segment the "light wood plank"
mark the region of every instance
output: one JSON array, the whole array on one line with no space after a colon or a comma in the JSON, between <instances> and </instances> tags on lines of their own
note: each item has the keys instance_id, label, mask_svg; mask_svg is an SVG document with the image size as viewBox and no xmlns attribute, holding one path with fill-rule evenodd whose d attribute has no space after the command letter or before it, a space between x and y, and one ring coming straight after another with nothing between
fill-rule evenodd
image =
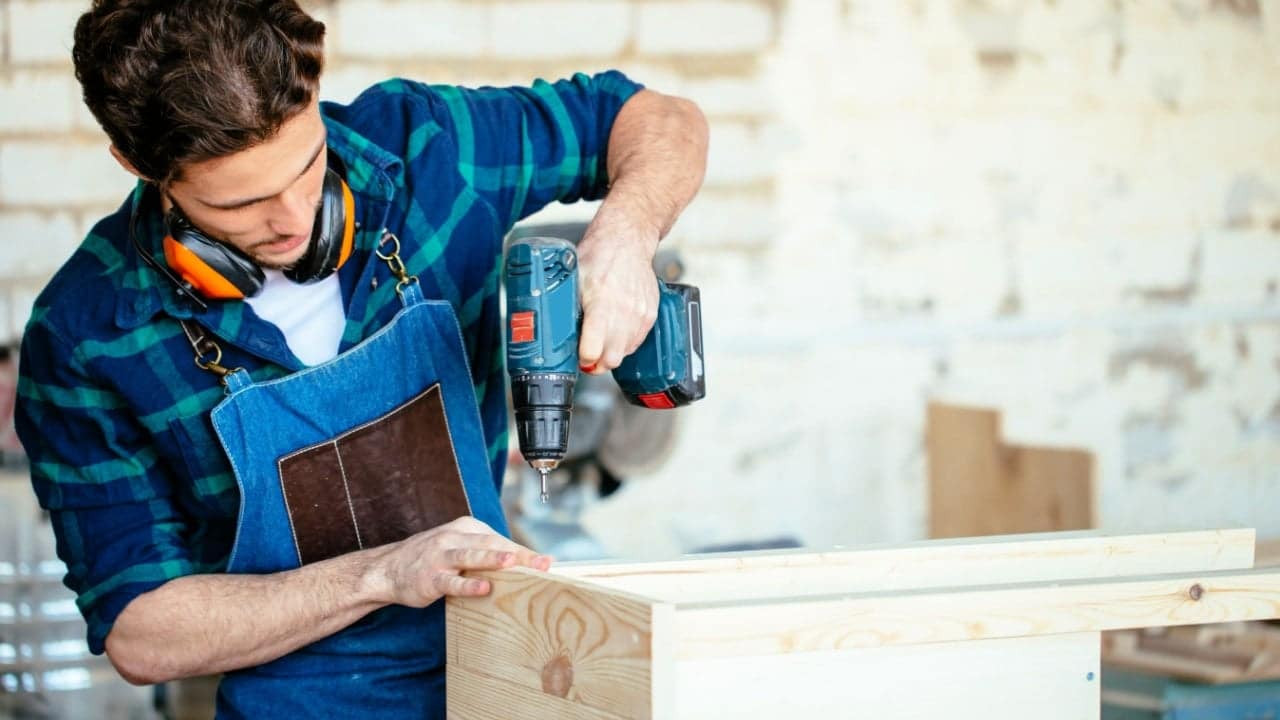
<instances>
[{"instance_id":1,"label":"light wood plank","mask_svg":"<svg viewBox=\"0 0 1280 720\"><path fill-rule=\"evenodd\" d=\"M1076 634L794 654L685 660L678 663L677 718L695 720L711 718L756 719L853 717L892 720L951 718L982 718L986 720L1097 720L1100 711L1099 638L1097 633Z\"/></svg>"},{"instance_id":2,"label":"light wood plank","mask_svg":"<svg viewBox=\"0 0 1280 720\"><path fill-rule=\"evenodd\" d=\"M800 597L843 593L1128 576L1243 569L1253 567L1255 534L1252 528L1124 535L1089 531L924 541L909 544L823 552L772 551L693 556L671 561L627 563L563 563L552 569L555 574L671 602L702 602L762 599L779 596Z\"/></svg>"},{"instance_id":3,"label":"light wood plank","mask_svg":"<svg viewBox=\"0 0 1280 720\"><path fill-rule=\"evenodd\" d=\"M627 720L643 716L630 716L618 715L567 700L477 672L449 662L446 668L446 683L448 698L446 717L450 720L511 720L516 717L532 720Z\"/></svg>"},{"instance_id":4,"label":"light wood plank","mask_svg":"<svg viewBox=\"0 0 1280 720\"><path fill-rule=\"evenodd\" d=\"M633 717L668 716L672 699L671 678L674 662L673 607L647 599L569 579L524 569L469 575L489 579L493 591L484 598L450 598L447 602L448 663L509 681L528 690L561 698L570 703Z\"/></svg>"},{"instance_id":5,"label":"light wood plank","mask_svg":"<svg viewBox=\"0 0 1280 720\"><path fill-rule=\"evenodd\" d=\"M926 434L929 487L929 535L936 538L1069 530L1095 527L1093 456L1085 450L1026 446L1007 443L1003 440L999 411L932 403L927 407Z\"/></svg>"},{"instance_id":6,"label":"light wood plank","mask_svg":"<svg viewBox=\"0 0 1280 720\"><path fill-rule=\"evenodd\" d=\"M702 603L677 606L678 657L688 658L775 654L840 649L1204 623L1280 618L1280 571L1255 570L1183 575L886 592L729 603Z\"/></svg>"}]
</instances>

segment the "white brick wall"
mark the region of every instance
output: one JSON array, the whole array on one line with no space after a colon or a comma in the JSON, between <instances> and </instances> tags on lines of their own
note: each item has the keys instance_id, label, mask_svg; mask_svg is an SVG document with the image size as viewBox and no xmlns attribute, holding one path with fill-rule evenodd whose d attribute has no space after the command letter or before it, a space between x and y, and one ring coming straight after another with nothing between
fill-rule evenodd
<instances>
[{"instance_id":1,"label":"white brick wall","mask_svg":"<svg viewBox=\"0 0 1280 720\"><path fill-rule=\"evenodd\" d=\"M0 58L9 58L9 23L8 18L9 10L9 6L8 2L0 3Z\"/></svg>"},{"instance_id":2,"label":"white brick wall","mask_svg":"<svg viewBox=\"0 0 1280 720\"><path fill-rule=\"evenodd\" d=\"M548 58L608 58L621 54L630 37L632 6L620 0L580 0L569 2L561 0L544 2L538 1L506 2L493 5L492 54L496 59L529 60Z\"/></svg>"},{"instance_id":3,"label":"white brick wall","mask_svg":"<svg viewBox=\"0 0 1280 720\"><path fill-rule=\"evenodd\" d=\"M501 85L617 66L654 89L693 97L711 118L713 133L707 189L670 233L704 299L710 397L680 416L681 440L669 465L588 512L588 523L615 553L650 554L787 534L813 544L912 539L924 529L923 407L931 396L999 407L1015 440L1085 446L1098 457L1101 519L1112 529L1139 529L1176 524L1257 526L1263 534L1279 535L1280 372L1280 91L1280 9L1268 0L1251 16L1248 3L911 3L796 0L336 0L312 3L330 24L324 97L344 100L393 73L439 82ZM9 0L0 21L0 216L0 343L24 323L35 291L98 216L116 206L132 182L106 154L106 142L78 100L67 57L73 21L88 0ZM552 206L537 220L590 219L592 206Z\"/></svg>"},{"instance_id":4,"label":"white brick wall","mask_svg":"<svg viewBox=\"0 0 1280 720\"><path fill-rule=\"evenodd\" d=\"M0 77L0 106L5 109L0 115L0 132L67 132L71 130L78 107L83 106L75 79L66 72L53 73L46 71L14 71L6 77Z\"/></svg>"},{"instance_id":5,"label":"white brick wall","mask_svg":"<svg viewBox=\"0 0 1280 720\"><path fill-rule=\"evenodd\" d=\"M84 141L11 140L0 145L0 206L21 206L56 209L71 206L117 206L133 184L133 177L123 170L110 154L106 140Z\"/></svg>"},{"instance_id":6,"label":"white brick wall","mask_svg":"<svg viewBox=\"0 0 1280 720\"><path fill-rule=\"evenodd\" d=\"M76 0L9 0L8 57L10 62L18 64L46 64L69 65L75 21L87 8L87 3Z\"/></svg>"},{"instance_id":7,"label":"white brick wall","mask_svg":"<svg viewBox=\"0 0 1280 720\"><path fill-rule=\"evenodd\" d=\"M49 276L69 257L82 238L74 217L66 212L0 211L0 282L6 279Z\"/></svg>"},{"instance_id":8,"label":"white brick wall","mask_svg":"<svg viewBox=\"0 0 1280 720\"><path fill-rule=\"evenodd\" d=\"M757 52L765 49L771 41L774 28L771 13L767 5L747 0L690 0L683 2L648 2L640 4L636 30L636 49L642 53L660 55L668 54L735 53Z\"/></svg>"},{"instance_id":9,"label":"white brick wall","mask_svg":"<svg viewBox=\"0 0 1280 720\"><path fill-rule=\"evenodd\" d=\"M460 0L346 0L338 3L330 46L343 56L363 58L482 58L490 48L490 31L491 8L483 3L467 2Z\"/></svg>"}]
</instances>

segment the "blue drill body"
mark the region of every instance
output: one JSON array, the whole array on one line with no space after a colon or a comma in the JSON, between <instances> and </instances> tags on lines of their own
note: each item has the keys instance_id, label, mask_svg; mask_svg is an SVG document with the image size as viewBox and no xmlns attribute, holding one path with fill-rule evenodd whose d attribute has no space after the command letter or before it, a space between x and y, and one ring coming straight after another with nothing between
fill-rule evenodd
<instances>
[{"instance_id":1,"label":"blue drill body","mask_svg":"<svg viewBox=\"0 0 1280 720\"><path fill-rule=\"evenodd\" d=\"M571 243L555 238L535 237L518 240L509 248L504 271L507 311L507 363L520 448L526 460L544 476L564 457L567 447L574 385L579 371L578 345L581 316L576 251ZM657 320L642 345L612 372L628 402L656 409L667 409L689 404L705 395L699 291L695 287L658 282L660 292Z\"/></svg>"}]
</instances>

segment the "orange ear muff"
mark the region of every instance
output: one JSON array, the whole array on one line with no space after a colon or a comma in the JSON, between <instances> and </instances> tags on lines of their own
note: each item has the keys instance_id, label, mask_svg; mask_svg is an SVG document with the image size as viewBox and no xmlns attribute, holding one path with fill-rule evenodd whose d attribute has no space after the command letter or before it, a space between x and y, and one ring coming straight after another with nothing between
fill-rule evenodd
<instances>
[{"instance_id":1,"label":"orange ear muff","mask_svg":"<svg viewBox=\"0 0 1280 720\"><path fill-rule=\"evenodd\" d=\"M341 249L337 265L339 269L351 255L354 244L355 220L355 207L353 194L346 182L342 181L341 185L342 191L345 223Z\"/></svg>"},{"instance_id":2,"label":"orange ear muff","mask_svg":"<svg viewBox=\"0 0 1280 720\"><path fill-rule=\"evenodd\" d=\"M211 299L241 299L245 297L245 293L206 262L188 247L174 239L171 235L167 235L163 242L164 255L169 267L204 297Z\"/></svg>"}]
</instances>

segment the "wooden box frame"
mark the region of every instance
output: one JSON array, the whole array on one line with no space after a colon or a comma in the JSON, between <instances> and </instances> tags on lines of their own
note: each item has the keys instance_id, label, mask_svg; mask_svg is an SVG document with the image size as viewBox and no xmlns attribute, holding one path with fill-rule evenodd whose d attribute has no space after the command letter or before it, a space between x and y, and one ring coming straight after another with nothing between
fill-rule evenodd
<instances>
[{"instance_id":1,"label":"wooden box frame","mask_svg":"<svg viewBox=\"0 0 1280 720\"><path fill-rule=\"evenodd\" d=\"M824 717L909 718L925 717L1075 720L1100 716L1100 632L1112 629L1280 618L1280 568L1254 569L1255 532L1247 529L1116 535L1093 531L926 541L900 546L819 552L763 552L710 555L663 562L562 564L549 574L520 569L479 575L491 579L494 591L486 598L450 599L447 604L448 715L456 720L714 718L778 718L822 711Z\"/></svg>"}]
</instances>

